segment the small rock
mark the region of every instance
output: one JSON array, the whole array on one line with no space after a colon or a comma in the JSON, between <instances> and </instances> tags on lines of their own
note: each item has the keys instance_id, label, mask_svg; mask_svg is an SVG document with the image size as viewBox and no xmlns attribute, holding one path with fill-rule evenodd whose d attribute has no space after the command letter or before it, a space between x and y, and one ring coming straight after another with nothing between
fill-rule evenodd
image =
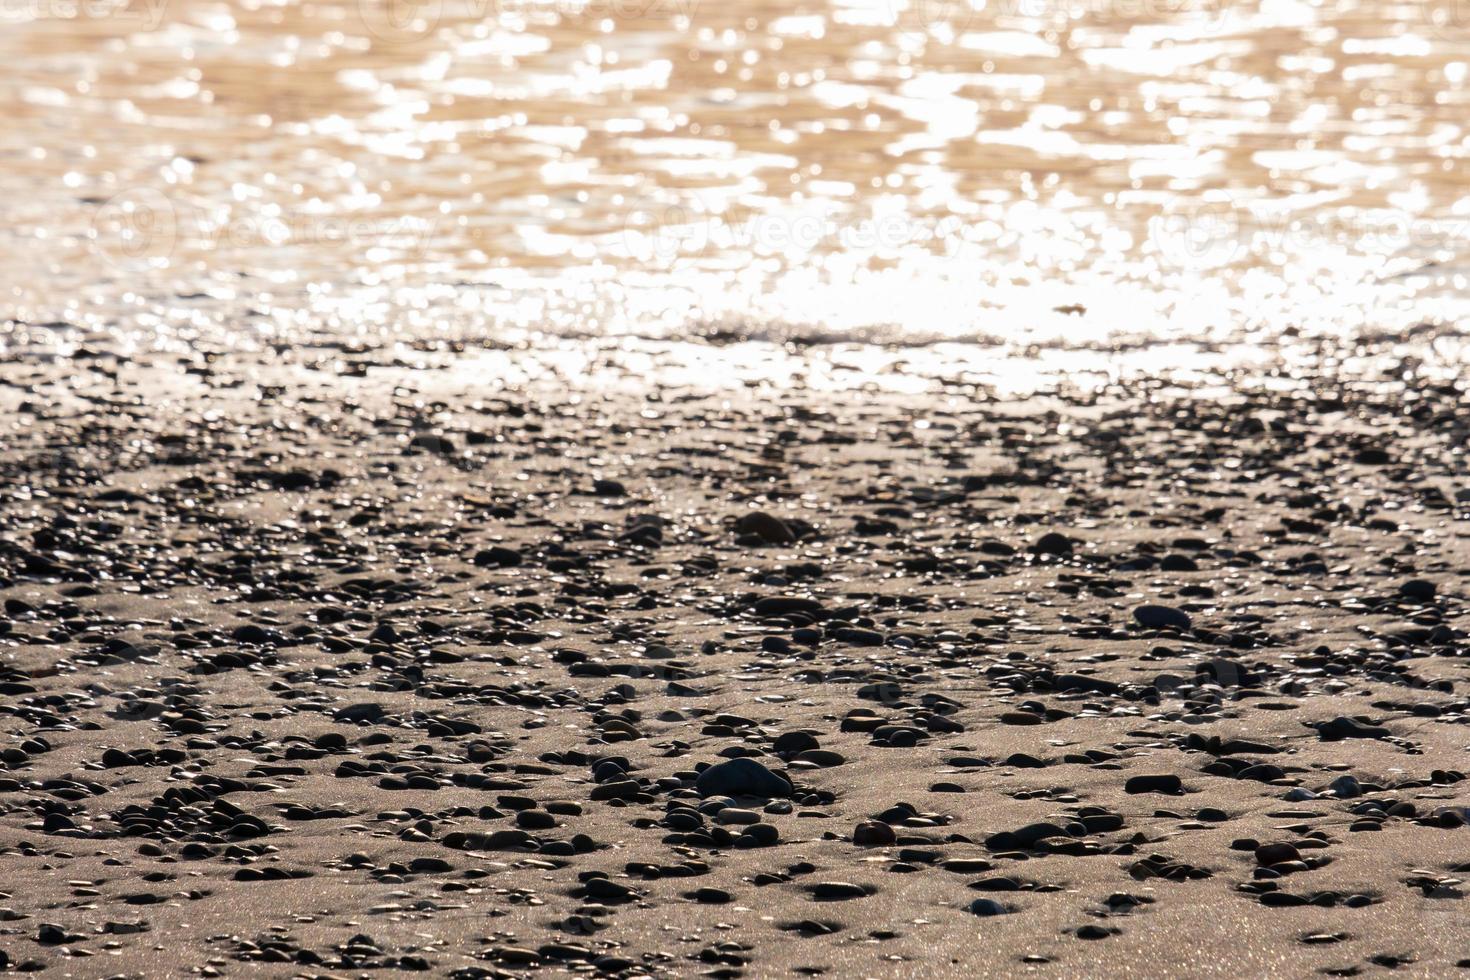
<instances>
[{"instance_id":1,"label":"small rock","mask_svg":"<svg viewBox=\"0 0 1470 980\"><path fill-rule=\"evenodd\" d=\"M737 522L736 529L740 534L756 537L767 544L778 545L792 544L797 540L789 524L774 516L761 511L742 516Z\"/></svg>"},{"instance_id":2,"label":"small rock","mask_svg":"<svg viewBox=\"0 0 1470 980\"><path fill-rule=\"evenodd\" d=\"M832 901L857 899L867 897L874 890L869 886L864 886L847 882L837 881L829 881L815 884L808 887L808 891L815 899Z\"/></svg>"},{"instance_id":3,"label":"small rock","mask_svg":"<svg viewBox=\"0 0 1470 980\"><path fill-rule=\"evenodd\" d=\"M1068 537L1058 532L1048 532L1040 537L1032 546L1033 553L1039 555L1050 555L1057 556L1070 555L1073 550L1073 543Z\"/></svg>"},{"instance_id":4,"label":"small rock","mask_svg":"<svg viewBox=\"0 0 1470 980\"><path fill-rule=\"evenodd\" d=\"M1182 781L1179 776L1170 774L1151 774L1134 776L1128 779L1125 784L1125 792L1129 794L1157 793L1169 795L1179 795L1183 793Z\"/></svg>"},{"instance_id":5,"label":"small rock","mask_svg":"<svg viewBox=\"0 0 1470 980\"><path fill-rule=\"evenodd\" d=\"M793 788L789 780L752 759L746 758L737 758L710 767L702 772L696 780L696 789L702 796L727 796L788 797L793 793Z\"/></svg>"},{"instance_id":6,"label":"small rock","mask_svg":"<svg viewBox=\"0 0 1470 980\"><path fill-rule=\"evenodd\" d=\"M1399 587L1397 592L1404 597L1420 601L1431 601L1436 597L1437 587L1435 583L1422 579L1413 579L1403 582Z\"/></svg>"},{"instance_id":7,"label":"small rock","mask_svg":"<svg viewBox=\"0 0 1470 980\"><path fill-rule=\"evenodd\" d=\"M888 824L877 821L864 821L856 826L853 832L852 839L854 844L860 846L890 846L896 843L897 838L894 831Z\"/></svg>"},{"instance_id":8,"label":"small rock","mask_svg":"<svg viewBox=\"0 0 1470 980\"><path fill-rule=\"evenodd\" d=\"M1191 619L1184 611L1169 606L1150 604L1139 606L1133 610L1133 617L1140 625L1150 629L1166 629L1189 630L1193 624Z\"/></svg>"},{"instance_id":9,"label":"small rock","mask_svg":"<svg viewBox=\"0 0 1470 980\"><path fill-rule=\"evenodd\" d=\"M1255 851L1255 857L1259 865L1266 867L1292 861L1300 861L1301 857L1299 850L1292 844L1285 842L1278 842L1259 845Z\"/></svg>"}]
</instances>

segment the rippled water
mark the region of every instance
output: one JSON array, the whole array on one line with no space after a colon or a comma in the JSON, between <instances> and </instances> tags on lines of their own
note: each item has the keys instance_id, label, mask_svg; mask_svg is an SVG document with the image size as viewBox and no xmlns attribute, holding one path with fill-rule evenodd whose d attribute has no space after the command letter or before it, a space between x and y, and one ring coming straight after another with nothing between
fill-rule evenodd
<instances>
[{"instance_id":1,"label":"rippled water","mask_svg":"<svg viewBox=\"0 0 1470 980\"><path fill-rule=\"evenodd\" d=\"M513 336L519 331L680 337L713 333L926 340L938 337L1032 343L1389 331L1462 319L1470 276L1470 1L963 0L359 0L299 3L282 0L0 0L0 92L10 110L1 138L3 314L32 339L53 322L168 337Z\"/></svg>"}]
</instances>

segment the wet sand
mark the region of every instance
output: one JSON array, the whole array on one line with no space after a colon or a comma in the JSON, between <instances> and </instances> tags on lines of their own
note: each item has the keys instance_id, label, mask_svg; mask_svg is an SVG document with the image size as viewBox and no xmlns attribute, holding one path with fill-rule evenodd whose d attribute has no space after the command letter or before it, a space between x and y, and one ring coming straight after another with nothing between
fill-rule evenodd
<instances>
[{"instance_id":1,"label":"wet sand","mask_svg":"<svg viewBox=\"0 0 1470 980\"><path fill-rule=\"evenodd\" d=\"M570 972L623 976L1172 976L1441 975L1470 959L1461 880L1470 860L1465 824L1465 407L1459 386L1411 371L1344 373L1326 350L1313 364L1206 379L1148 376L1090 391L1060 385L1017 399L896 355L866 375L816 353L770 351L763 368L674 370L677 353L604 346L585 361L524 352L333 347L121 357L94 342L67 359L18 358L0 369L0 686L6 739L0 798L0 963L70 976L362 976L414 971L463 978Z\"/></svg>"}]
</instances>

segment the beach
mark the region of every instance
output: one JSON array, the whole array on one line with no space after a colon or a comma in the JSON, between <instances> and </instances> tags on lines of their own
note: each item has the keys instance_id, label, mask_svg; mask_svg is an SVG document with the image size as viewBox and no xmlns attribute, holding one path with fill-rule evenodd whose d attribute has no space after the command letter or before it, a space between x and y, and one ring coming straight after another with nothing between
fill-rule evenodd
<instances>
[{"instance_id":1,"label":"beach","mask_svg":"<svg viewBox=\"0 0 1470 980\"><path fill-rule=\"evenodd\" d=\"M3 368L1 621L7 742L0 780L0 963L74 976L530 976L1170 976L1443 975L1470 962L1462 905L1466 814L1463 671L1467 509L1462 381L1393 355L1321 347L1274 370L1144 373L1090 385L1054 375L1021 395L918 352L612 343L554 350L343 345L122 356L95 337L61 360L29 358Z\"/></svg>"},{"instance_id":2,"label":"beach","mask_svg":"<svg viewBox=\"0 0 1470 980\"><path fill-rule=\"evenodd\" d=\"M9 0L0 9L0 727L0 974L139 980L212 977L1011 978L1442 977L1470 968L1467 644L1470 229L1470 8L1464 0L733 0L208 0Z\"/></svg>"}]
</instances>

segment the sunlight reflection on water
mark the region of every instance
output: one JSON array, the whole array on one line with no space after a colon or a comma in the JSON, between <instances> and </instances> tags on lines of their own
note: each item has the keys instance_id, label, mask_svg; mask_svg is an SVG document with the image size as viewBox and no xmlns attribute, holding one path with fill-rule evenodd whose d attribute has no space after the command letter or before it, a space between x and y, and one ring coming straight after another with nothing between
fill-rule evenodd
<instances>
[{"instance_id":1,"label":"sunlight reflection on water","mask_svg":"<svg viewBox=\"0 0 1470 980\"><path fill-rule=\"evenodd\" d=\"M1469 2L1166 0L740 0L351 0L323 3L0 0L0 84L13 115L4 137L6 316L34 333L43 322L219 342L304 336L495 338L514 334L769 337L1103 345L1115 342L1271 338L1459 322L1470 277Z\"/></svg>"}]
</instances>

